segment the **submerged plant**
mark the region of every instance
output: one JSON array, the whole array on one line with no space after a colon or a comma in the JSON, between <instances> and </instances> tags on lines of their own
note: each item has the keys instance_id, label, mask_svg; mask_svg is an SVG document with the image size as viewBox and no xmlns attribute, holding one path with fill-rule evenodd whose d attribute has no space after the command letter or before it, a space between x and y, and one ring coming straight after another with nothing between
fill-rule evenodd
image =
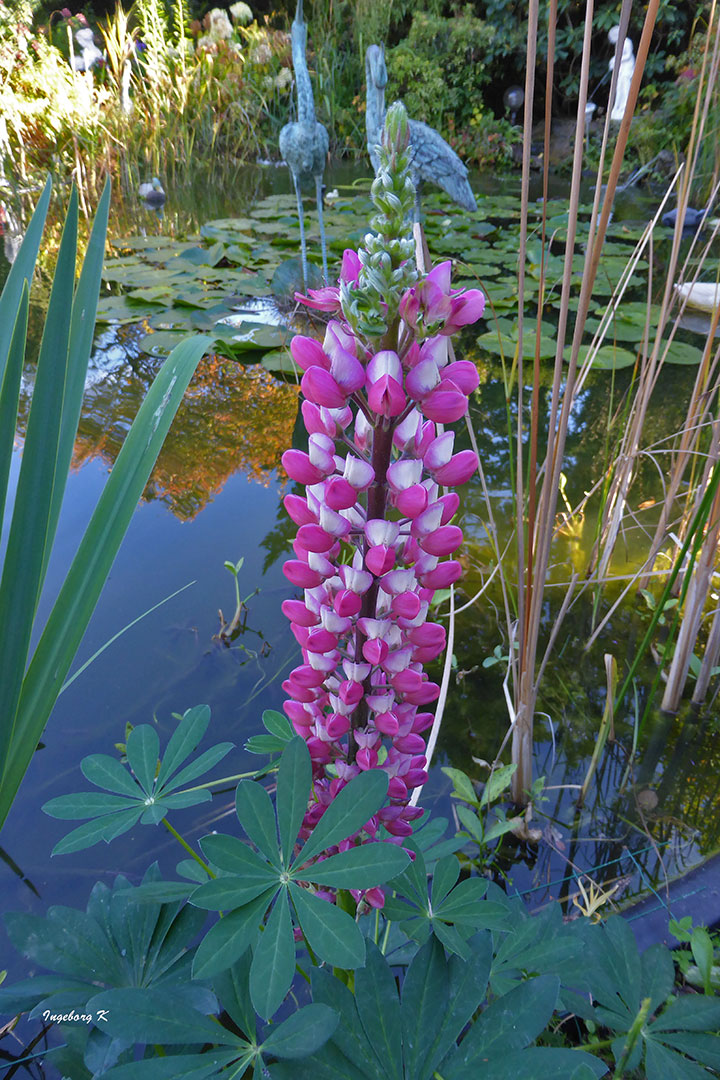
<instances>
[{"instance_id":1,"label":"submerged plant","mask_svg":"<svg viewBox=\"0 0 720 1080\"><path fill-rule=\"evenodd\" d=\"M479 378L473 362L454 361L449 336L481 316L485 300L479 290L452 291L449 261L421 276L416 269L406 223L415 196L409 173L407 117L400 104L389 110L372 197L378 212L359 252L345 251L339 287L311 290L305 304L332 313L322 346L315 338L295 336L291 353L304 372L302 413L309 437L308 452L292 449L282 456L289 477L307 486L305 496L287 495L284 506L299 528L293 544L295 556L283 566L288 581L304 590L303 598L284 601L283 607L304 657L283 685L290 698L283 706L296 731L306 740L313 764L313 796L303 824L308 836L339 791L358 773L380 767L389 775L390 803L364 825L365 838L375 838L381 825L398 841L409 835L422 810L411 804L411 793L427 780L424 733L434 719L424 708L439 697L439 688L422 669L445 649L445 627L427 620L434 593L459 579L463 567L451 556L463 541L460 527L451 523L460 502L456 493L441 494L441 487L466 482L478 465L473 451L453 453L455 436L441 425L463 418ZM366 897L371 905L382 905L382 892L373 890Z\"/></svg>"}]
</instances>

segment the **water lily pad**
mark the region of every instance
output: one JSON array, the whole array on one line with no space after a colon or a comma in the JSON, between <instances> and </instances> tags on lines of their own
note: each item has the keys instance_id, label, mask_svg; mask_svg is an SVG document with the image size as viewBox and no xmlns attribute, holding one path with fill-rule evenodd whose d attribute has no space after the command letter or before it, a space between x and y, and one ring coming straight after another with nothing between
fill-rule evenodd
<instances>
[{"instance_id":1,"label":"water lily pad","mask_svg":"<svg viewBox=\"0 0 720 1080\"><path fill-rule=\"evenodd\" d=\"M139 348L144 352L150 355L157 356L163 356L167 354L188 336L184 333L165 330L145 335L139 342Z\"/></svg>"},{"instance_id":2,"label":"water lily pad","mask_svg":"<svg viewBox=\"0 0 720 1080\"><path fill-rule=\"evenodd\" d=\"M135 301L125 296L105 296L100 298L97 311L97 321L103 323L131 324L139 322L158 310L157 305Z\"/></svg>"},{"instance_id":3,"label":"water lily pad","mask_svg":"<svg viewBox=\"0 0 720 1080\"><path fill-rule=\"evenodd\" d=\"M287 349L275 349L265 353L260 363L262 367L274 374L289 374L299 380L301 372L298 366Z\"/></svg>"},{"instance_id":4,"label":"water lily pad","mask_svg":"<svg viewBox=\"0 0 720 1080\"><path fill-rule=\"evenodd\" d=\"M592 362L593 369L604 370L619 370L625 368L635 365L636 355L626 349L616 348L611 345L603 345L597 352ZM590 346L580 346L578 362L579 365L583 363L589 351ZM569 360L570 352L569 346L565 351L565 361Z\"/></svg>"},{"instance_id":5,"label":"water lily pad","mask_svg":"<svg viewBox=\"0 0 720 1080\"><path fill-rule=\"evenodd\" d=\"M701 363L703 355L703 351L697 347L683 341L673 340L664 362L673 365L696 366ZM665 345L661 346L661 356L664 350Z\"/></svg>"},{"instance_id":6,"label":"water lily pad","mask_svg":"<svg viewBox=\"0 0 720 1080\"><path fill-rule=\"evenodd\" d=\"M270 285L271 292L276 296L293 297L296 291L304 293L305 289L301 258L292 258L280 263L273 275ZM308 288L320 288L323 284L321 269L311 262L308 267L308 273L309 279L307 284Z\"/></svg>"}]
</instances>

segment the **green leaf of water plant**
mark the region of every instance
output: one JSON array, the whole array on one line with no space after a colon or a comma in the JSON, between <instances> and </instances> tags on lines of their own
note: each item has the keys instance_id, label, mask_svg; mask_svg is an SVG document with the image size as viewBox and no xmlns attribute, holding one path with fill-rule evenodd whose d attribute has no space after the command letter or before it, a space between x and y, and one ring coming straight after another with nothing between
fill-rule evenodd
<instances>
[{"instance_id":1,"label":"green leaf of water plant","mask_svg":"<svg viewBox=\"0 0 720 1080\"><path fill-rule=\"evenodd\" d=\"M29 297L26 284L20 296L17 312L7 318L14 320L13 332L6 357L0 352L0 529L2 525L7 496L7 489L14 444L15 431L28 324Z\"/></svg>"},{"instance_id":2,"label":"green leaf of water plant","mask_svg":"<svg viewBox=\"0 0 720 1080\"><path fill-rule=\"evenodd\" d=\"M4 820L68 671L128 525L191 376L210 342L206 337L182 343L170 356L156 378L133 423L107 482L24 677L15 726L8 752L0 795L0 823ZM23 562L27 554L23 549Z\"/></svg>"},{"instance_id":3,"label":"green leaf of water plant","mask_svg":"<svg viewBox=\"0 0 720 1080\"><path fill-rule=\"evenodd\" d=\"M19 706L35 614L44 579L46 542L52 539L52 509L62 422L64 389L70 365L82 362L82 357L69 357L68 346L75 277L78 210L77 193L73 191L62 235L37 365L35 381L12 517L0 580L0 627L6 628L0 650L0 779L7 770L11 752L22 740ZM6 358L4 354L0 361L4 369Z\"/></svg>"},{"instance_id":4,"label":"green leaf of water plant","mask_svg":"<svg viewBox=\"0 0 720 1080\"><path fill-rule=\"evenodd\" d=\"M486 806L494 802L509 786L517 767L516 763L501 766L492 772L485 786L480 802L480 806Z\"/></svg>"}]
</instances>

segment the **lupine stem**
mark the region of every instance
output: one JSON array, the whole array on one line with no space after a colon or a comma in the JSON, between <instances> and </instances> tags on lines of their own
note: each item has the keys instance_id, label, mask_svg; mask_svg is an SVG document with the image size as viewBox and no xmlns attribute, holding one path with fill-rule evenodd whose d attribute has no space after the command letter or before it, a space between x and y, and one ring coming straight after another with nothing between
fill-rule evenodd
<instances>
[{"instance_id":1,"label":"lupine stem","mask_svg":"<svg viewBox=\"0 0 720 1080\"><path fill-rule=\"evenodd\" d=\"M197 862L198 862L211 878L215 878L216 876L207 863L204 862L182 836L170 823L167 819L163 817L162 822L170 833L176 838L181 845L191 856Z\"/></svg>"}]
</instances>

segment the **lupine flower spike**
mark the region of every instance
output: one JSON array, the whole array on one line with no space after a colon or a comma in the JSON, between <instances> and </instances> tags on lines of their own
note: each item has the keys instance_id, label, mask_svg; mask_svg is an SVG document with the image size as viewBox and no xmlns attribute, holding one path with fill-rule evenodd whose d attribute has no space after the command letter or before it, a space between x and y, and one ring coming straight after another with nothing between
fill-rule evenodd
<instances>
[{"instance_id":1,"label":"lupine flower spike","mask_svg":"<svg viewBox=\"0 0 720 1080\"><path fill-rule=\"evenodd\" d=\"M454 433L438 427L464 417L479 376L470 361L449 362L448 336L482 316L485 296L477 290L457 291L450 289L450 262L441 263L420 280L414 261L414 244L407 231L415 196L409 170L407 115L399 102L388 111L372 198L378 212L359 252L345 251L339 285L296 297L308 306L332 313L322 345L311 337L295 336L290 351L302 370L302 413L309 436L309 451L287 450L282 461L290 478L305 486L305 496L287 495L284 506L299 529L283 573L303 597L284 601L283 608L302 651L302 660L282 686L289 697L283 706L296 731L306 740L313 764L313 798L303 821L307 836L341 788L361 770L383 768L389 775L389 803L347 845L382 839L381 825L394 842L402 844L422 810L408 804L413 789L427 780L424 731L433 724L429 707L440 693L423 669L445 649L445 628L427 619L435 590L446 588L461 576L461 564L452 557L462 542L462 531L451 522L460 503L457 494L440 490L467 482L478 465L473 451L454 452ZM384 904L382 889L370 889L362 898L370 907Z\"/></svg>"}]
</instances>

